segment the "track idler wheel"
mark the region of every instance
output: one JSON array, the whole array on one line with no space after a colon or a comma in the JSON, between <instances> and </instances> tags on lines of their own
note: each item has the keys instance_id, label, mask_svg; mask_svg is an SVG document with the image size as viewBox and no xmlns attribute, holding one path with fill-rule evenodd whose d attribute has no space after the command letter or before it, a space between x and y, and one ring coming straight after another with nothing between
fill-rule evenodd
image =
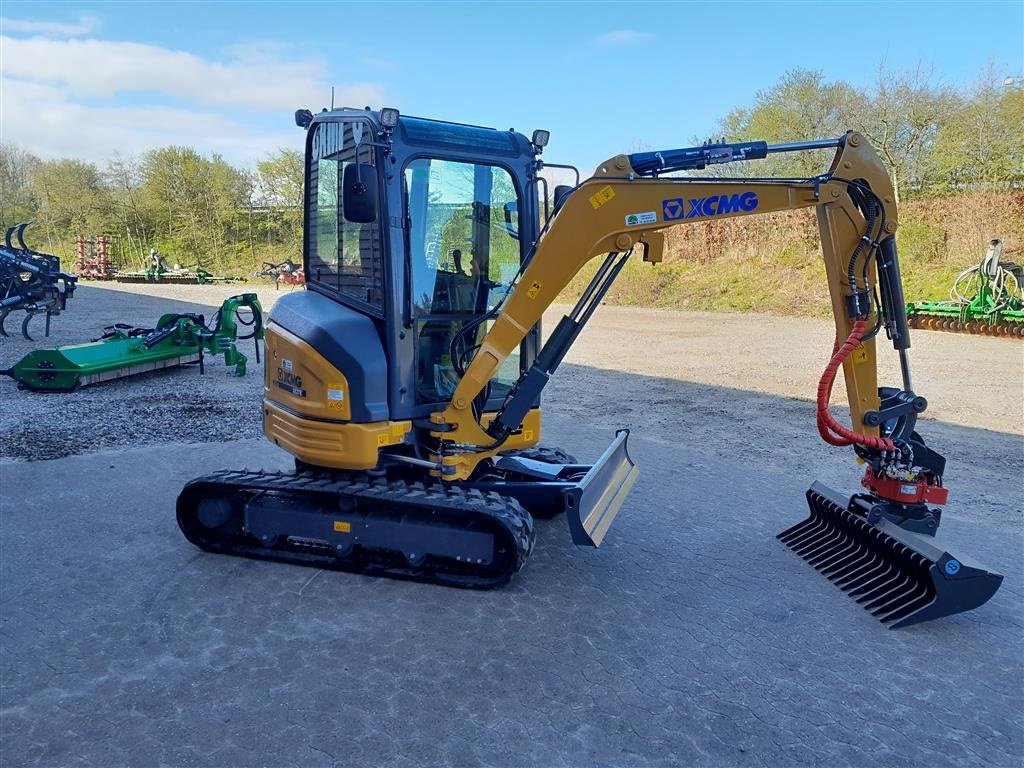
<instances>
[{"instance_id":1,"label":"track idler wheel","mask_svg":"<svg viewBox=\"0 0 1024 768\"><path fill-rule=\"evenodd\" d=\"M978 564L954 557L919 535L903 529L884 518L869 524L857 497L848 500L820 483L816 483L806 492L811 515L807 519L779 534L777 538L891 628L903 627L973 609L987 602L999 588L1003 577Z\"/></svg>"}]
</instances>

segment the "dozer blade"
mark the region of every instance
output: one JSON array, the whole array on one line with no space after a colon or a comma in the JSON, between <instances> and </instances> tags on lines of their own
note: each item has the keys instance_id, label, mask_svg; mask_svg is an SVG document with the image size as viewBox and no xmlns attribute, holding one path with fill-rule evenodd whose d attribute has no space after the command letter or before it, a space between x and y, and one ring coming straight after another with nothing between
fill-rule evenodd
<instances>
[{"instance_id":1,"label":"dozer blade","mask_svg":"<svg viewBox=\"0 0 1024 768\"><path fill-rule=\"evenodd\" d=\"M564 492L565 512L574 545L598 547L612 523L634 483L639 471L628 454L627 445L629 430L624 429L618 431L614 440L578 484Z\"/></svg>"},{"instance_id":2,"label":"dozer blade","mask_svg":"<svg viewBox=\"0 0 1024 768\"><path fill-rule=\"evenodd\" d=\"M1003 577L976 563L953 556L919 535L903 529L883 518L874 524L868 522L855 497L850 500L816 481L806 493L811 514L806 520L777 535L780 540L890 628L902 627L974 609L989 600L999 588Z\"/></svg>"}]
</instances>

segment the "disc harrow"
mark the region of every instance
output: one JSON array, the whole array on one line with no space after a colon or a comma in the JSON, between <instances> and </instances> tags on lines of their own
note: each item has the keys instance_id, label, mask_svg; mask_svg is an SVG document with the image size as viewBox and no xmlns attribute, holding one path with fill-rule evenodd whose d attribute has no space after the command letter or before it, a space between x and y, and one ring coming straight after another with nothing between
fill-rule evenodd
<instances>
[{"instance_id":1,"label":"disc harrow","mask_svg":"<svg viewBox=\"0 0 1024 768\"><path fill-rule=\"evenodd\" d=\"M1012 262L1001 262L1003 247L1001 239L992 239L985 257L978 266L964 270L955 280L948 301L920 301L907 305L908 324L911 328L1004 337L1024 338L1024 268Z\"/></svg>"}]
</instances>

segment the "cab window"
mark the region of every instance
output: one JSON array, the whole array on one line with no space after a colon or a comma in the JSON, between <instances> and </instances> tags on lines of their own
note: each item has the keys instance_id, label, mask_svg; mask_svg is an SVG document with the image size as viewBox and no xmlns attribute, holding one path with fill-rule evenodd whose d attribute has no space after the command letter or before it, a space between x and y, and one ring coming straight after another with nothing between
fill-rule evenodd
<instances>
[{"instance_id":1,"label":"cab window","mask_svg":"<svg viewBox=\"0 0 1024 768\"><path fill-rule=\"evenodd\" d=\"M383 253L379 224L375 222L363 224L346 221L342 205L341 184L345 166L357 162L375 164L373 147L359 142L371 140L370 126L363 121L324 122L317 126L311 144L308 193L309 197L308 259L307 280L347 297L380 309L383 305L384 288L383 269Z\"/></svg>"},{"instance_id":2,"label":"cab window","mask_svg":"<svg viewBox=\"0 0 1024 768\"><path fill-rule=\"evenodd\" d=\"M497 166L424 158L411 161L403 172L409 224L409 250L413 314L415 320L419 402L440 402L449 398L458 382L458 371L467 365L490 323L484 323L452 340L469 323L493 309L506 295L520 268L521 251L517 228L518 197L510 173ZM520 376L518 353L506 360L492 384L492 396L505 393Z\"/></svg>"}]
</instances>

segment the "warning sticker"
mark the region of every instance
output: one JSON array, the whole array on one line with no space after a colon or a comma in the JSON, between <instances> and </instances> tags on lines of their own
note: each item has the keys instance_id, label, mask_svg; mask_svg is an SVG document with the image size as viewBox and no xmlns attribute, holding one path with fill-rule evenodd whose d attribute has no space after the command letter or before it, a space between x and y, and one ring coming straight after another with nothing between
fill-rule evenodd
<instances>
[{"instance_id":1,"label":"warning sticker","mask_svg":"<svg viewBox=\"0 0 1024 768\"><path fill-rule=\"evenodd\" d=\"M342 384L338 383L331 383L327 385L327 405L328 409L337 410L342 410L344 407L344 388Z\"/></svg>"},{"instance_id":2,"label":"warning sticker","mask_svg":"<svg viewBox=\"0 0 1024 768\"><path fill-rule=\"evenodd\" d=\"M344 521L339 521L335 520L337 521L333 521L333 531L341 533L347 533L351 532L351 523Z\"/></svg>"},{"instance_id":3,"label":"warning sticker","mask_svg":"<svg viewBox=\"0 0 1024 768\"><path fill-rule=\"evenodd\" d=\"M542 287L542 283L539 281L534 281L527 290L527 296L531 299L535 299L539 292Z\"/></svg>"},{"instance_id":4,"label":"warning sticker","mask_svg":"<svg viewBox=\"0 0 1024 768\"><path fill-rule=\"evenodd\" d=\"M862 344L854 349L852 357L853 361L858 364L868 362L868 352L866 347Z\"/></svg>"},{"instance_id":5,"label":"warning sticker","mask_svg":"<svg viewBox=\"0 0 1024 768\"><path fill-rule=\"evenodd\" d=\"M595 210L598 209L615 197L615 191L610 185L604 187L593 195L589 197L589 202Z\"/></svg>"},{"instance_id":6,"label":"warning sticker","mask_svg":"<svg viewBox=\"0 0 1024 768\"><path fill-rule=\"evenodd\" d=\"M651 212L635 213L627 215L625 219L627 226L633 226L645 224L656 223L657 221L657 214L652 211Z\"/></svg>"}]
</instances>

